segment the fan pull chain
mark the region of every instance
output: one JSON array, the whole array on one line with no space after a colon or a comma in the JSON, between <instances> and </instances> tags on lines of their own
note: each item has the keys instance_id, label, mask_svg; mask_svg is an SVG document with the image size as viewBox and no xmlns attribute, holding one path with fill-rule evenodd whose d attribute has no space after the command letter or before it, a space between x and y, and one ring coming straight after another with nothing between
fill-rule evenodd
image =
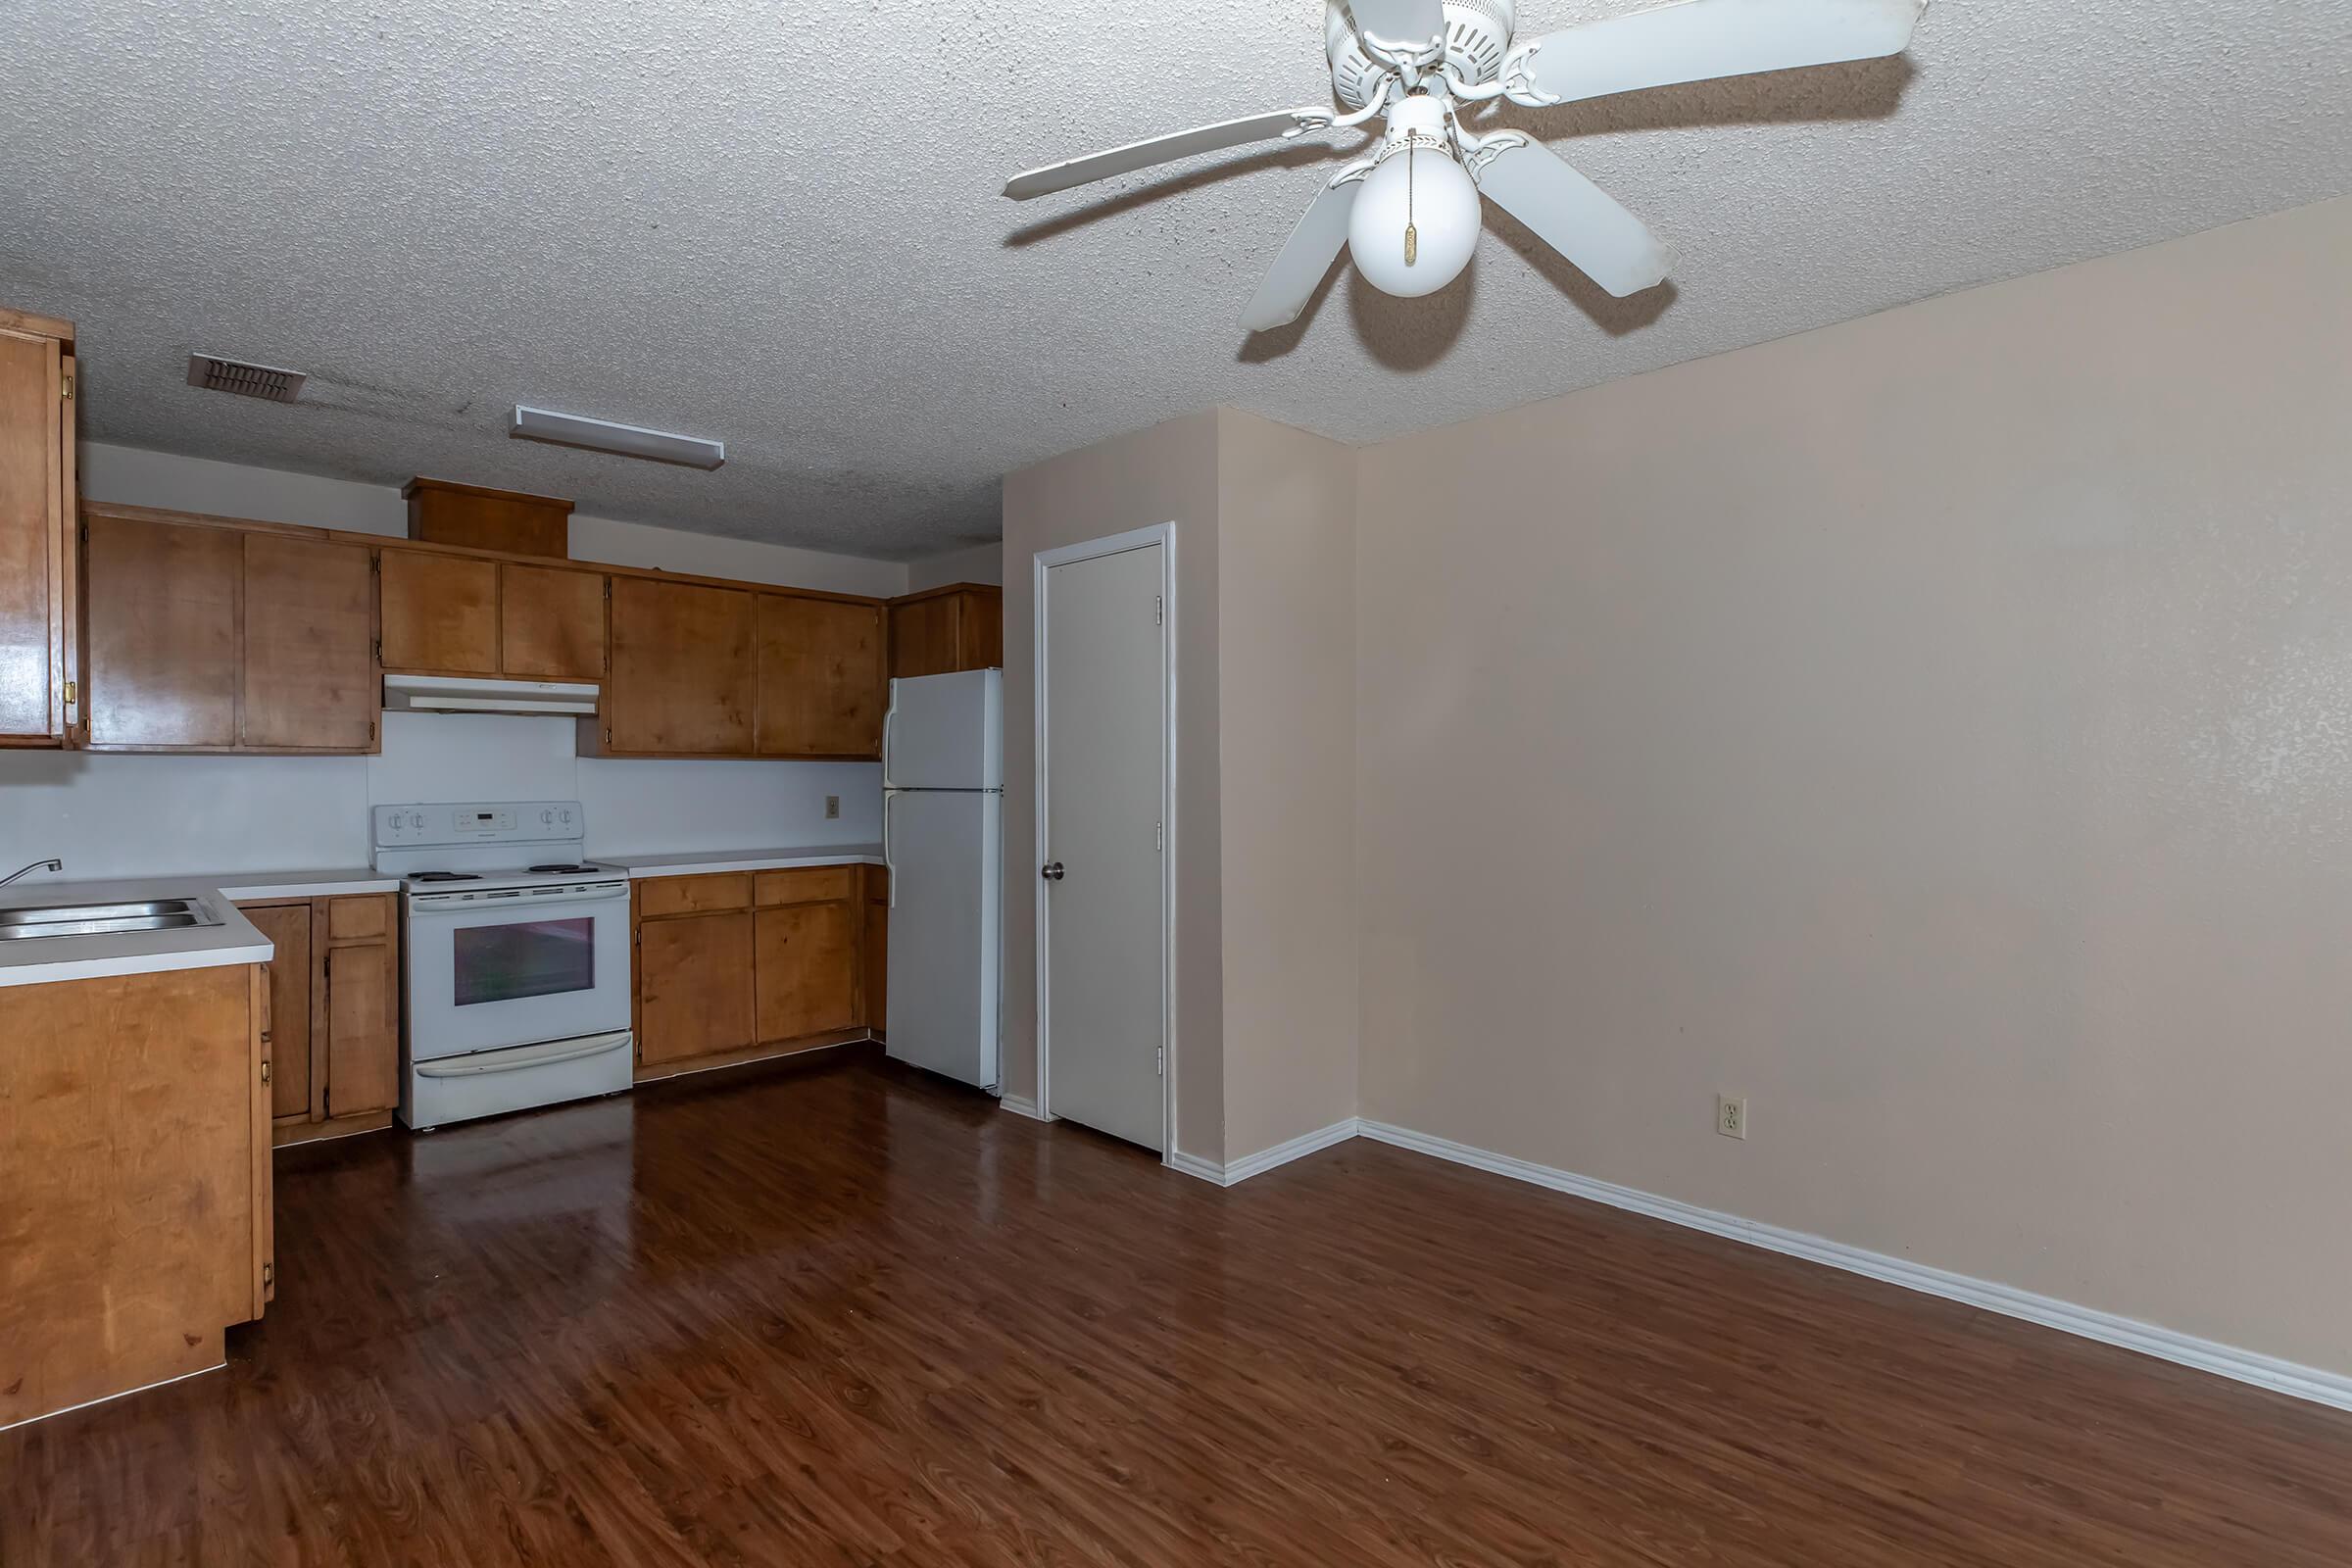
<instances>
[{"instance_id":1,"label":"fan pull chain","mask_svg":"<svg viewBox=\"0 0 2352 1568\"><path fill-rule=\"evenodd\" d=\"M1408 143L1407 153L1408 161L1407 191L1408 197L1408 220L1404 235L1404 263L1409 267L1416 264L1417 254L1417 230L1413 219L1413 181L1415 149Z\"/></svg>"}]
</instances>

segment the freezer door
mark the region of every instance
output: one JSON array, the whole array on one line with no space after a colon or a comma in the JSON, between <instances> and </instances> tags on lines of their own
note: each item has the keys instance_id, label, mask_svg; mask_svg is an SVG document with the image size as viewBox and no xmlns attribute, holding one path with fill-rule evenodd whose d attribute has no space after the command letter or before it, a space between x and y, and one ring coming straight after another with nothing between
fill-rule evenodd
<instances>
[{"instance_id":1,"label":"freezer door","mask_svg":"<svg viewBox=\"0 0 2352 1568\"><path fill-rule=\"evenodd\" d=\"M893 899L890 912L887 1050L890 1056L973 1085L992 1088L999 1083L1000 863L1002 798L994 793L891 791L885 797Z\"/></svg>"},{"instance_id":2,"label":"freezer door","mask_svg":"<svg viewBox=\"0 0 2352 1568\"><path fill-rule=\"evenodd\" d=\"M885 724L884 786L902 789L997 789L1002 787L1002 671L990 669L893 680Z\"/></svg>"}]
</instances>

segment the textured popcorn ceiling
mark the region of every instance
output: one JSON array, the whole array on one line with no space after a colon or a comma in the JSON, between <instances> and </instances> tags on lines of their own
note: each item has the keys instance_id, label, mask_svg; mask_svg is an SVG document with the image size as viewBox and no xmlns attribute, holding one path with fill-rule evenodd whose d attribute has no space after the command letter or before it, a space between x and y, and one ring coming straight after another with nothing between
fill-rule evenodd
<instances>
[{"instance_id":1,"label":"textured popcorn ceiling","mask_svg":"<svg viewBox=\"0 0 2352 1568\"><path fill-rule=\"evenodd\" d=\"M1343 266L1300 324L1245 341L1236 317L1318 179L1358 138L1225 154L1020 206L997 194L1009 172L1146 134L1328 97L1316 0L1212 0L1146 6L1056 0L869 0L865 3L404 0L301 6L255 0L19 0L0 61L0 301L81 323L86 437L388 483L416 472L566 495L590 513L861 554L914 557L996 535L998 477L1028 462L1222 401L1357 443L1480 414L1976 283L2159 240L2352 190L2352 5L2345 0L1939 0L1908 58L1511 114L1647 220L1679 258L1667 286L1613 302L1495 214L1466 280L1426 302L1382 297ZM508 440L503 418L517 399L726 440L728 466L709 474ZM198 348L309 370L302 406L280 407L187 388L183 357ZM1628 7L1599 0L1524 0L1521 36Z\"/></svg>"}]
</instances>

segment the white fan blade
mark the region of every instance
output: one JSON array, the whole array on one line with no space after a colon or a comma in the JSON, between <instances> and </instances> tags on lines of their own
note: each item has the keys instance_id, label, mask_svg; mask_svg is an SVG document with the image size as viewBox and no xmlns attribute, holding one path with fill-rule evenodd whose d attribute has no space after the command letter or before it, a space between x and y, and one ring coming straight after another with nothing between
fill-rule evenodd
<instances>
[{"instance_id":1,"label":"white fan blade","mask_svg":"<svg viewBox=\"0 0 2352 1568\"><path fill-rule=\"evenodd\" d=\"M1326 185L1311 202L1287 240L1242 317L1245 329L1253 333L1288 324L1298 318L1348 239L1352 207L1362 183L1358 178Z\"/></svg>"},{"instance_id":2,"label":"white fan blade","mask_svg":"<svg viewBox=\"0 0 2352 1568\"><path fill-rule=\"evenodd\" d=\"M1579 25L1541 37L1513 51L1501 74L1515 100L1541 106L1658 86L1892 55L1906 48L1926 0L1685 0L1676 4Z\"/></svg>"},{"instance_id":3,"label":"white fan blade","mask_svg":"<svg viewBox=\"0 0 2352 1568\"><path fill-rule=\"evenodd\" d=\"M1442 0L1348 0L1348 9L1359 34L1370 34L1384 43L1417 49L1440 35L1445 29Z\"/></svg>"},{"instance_id":4,"label":"white fan blade","mask_svg":"<svg viewBox=\"0 0 2352 1568\"><path fill-rule=\"evenodd\" d=\"M1144 140L1021 173L1007 181L1004 195L1019 201L1199 154L1296 132L1328 128L1334 116L1327 110L1309 108L1262 114Z\"/></svg>"},{"instance_id":5,"label":"white fan blade","mask_svg":"<svg viewBox=\"0 0 2352 1568\"><path fill-rule=\"evenodd\" d=\"M1649 287L1664 279L1670 261L1665 249L1633 214L1542 145L1524 141L1494 156L1477 175L1478 188L1610 293L1622 297Z\"/></svg>"}]
</instances>

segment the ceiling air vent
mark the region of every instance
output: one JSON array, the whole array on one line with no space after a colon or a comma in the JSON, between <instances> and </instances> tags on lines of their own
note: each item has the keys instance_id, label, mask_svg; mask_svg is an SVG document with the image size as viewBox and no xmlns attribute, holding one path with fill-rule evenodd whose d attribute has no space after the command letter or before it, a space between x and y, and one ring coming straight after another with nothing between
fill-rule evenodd
<instances>
[{"instance_id":1,"label":"ceiling air vent","mask_svg":"<svg viewBox=\"0 0 2352 1568\"><path fill-rule=\"evenodd\" d=\"M188 381L192 386L282 403L295 403L308 376L303 372L241 362L203 354L192 354L189 359Z\"/></svg>"}]
</instances>

